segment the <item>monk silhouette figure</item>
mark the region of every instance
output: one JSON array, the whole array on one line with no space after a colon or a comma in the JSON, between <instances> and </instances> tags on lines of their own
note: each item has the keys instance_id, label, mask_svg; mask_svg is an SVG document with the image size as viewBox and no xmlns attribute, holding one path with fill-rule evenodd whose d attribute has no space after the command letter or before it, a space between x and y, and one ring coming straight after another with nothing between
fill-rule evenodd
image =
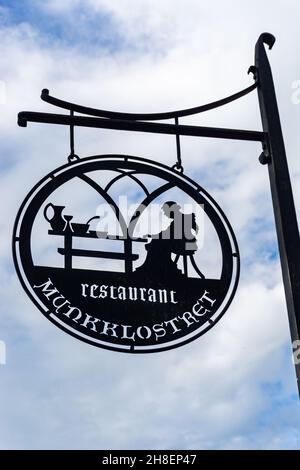
<instances>
[{"instance_id":1,"label":"monk silhouette figure","mask_svg":"<svg viewBox=\"0 0 300 470\"><path fill-rule=\"evenodd\" d=\"M150 273L155 275L160 278L170 277L169 275L183 277L182 271L177 267L177 263L179 256L190 256L197 251L196 235L198 231L198 226L196 222L195 213L187 214L182 213L180 205L173 201L168 201L163 204L162 209L164 213L170 220L169 226L164 230L157 234L151 235L151 241L146 245L147 255L145 263L135 271L141 273ZM172 260L172 254L178 255Z\"/></svg>"}]
</instances>

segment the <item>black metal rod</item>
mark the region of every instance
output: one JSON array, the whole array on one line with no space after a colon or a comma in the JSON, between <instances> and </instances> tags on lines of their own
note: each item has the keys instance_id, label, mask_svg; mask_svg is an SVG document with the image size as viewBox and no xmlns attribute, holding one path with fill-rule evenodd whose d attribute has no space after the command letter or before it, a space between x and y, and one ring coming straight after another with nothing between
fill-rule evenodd
<instances>
[{"instance_id":1,"label":"black metal rod","mask_svg":"<svg viewBox=\"0 0 300 470\"><path fill-rule=\"evenodd\" d=\"M255 50L255 65L258 78L258 93L263 129L268 135L268 147L269 155L261 162L268 163L268 167L271 190L282 271L292 341L299 340L300 324L300 239L288 167L274 86L272 74L264 43L271 49L276 39L270 33L264 33L258 39ZM300 366L295 363L299 392L300 392Z\"/></svg>"},{"instance_id":2,"label":"black metal rod","mask_svg":"<svg viewBox=\"0 0 300 470\"><path fill-rule=\"evenodd\" d=\"M175 166L178 168L176 169L182 169L183 171L182 163L181 152L180 137L179 133L176 133L176 146L177 158L177 162ZM178 117L175 117L175 125L178 126L179 124L179 122Z\"/></svg>"},{"instance_id":3,"label":"black metal rod","mask_svg":"<svg viewBox=\"0 0 300 470\"><path fill-rule=\"evenodd\" d=\"M134 121L111 119L100 118L81 116L75 116L47 113L31 112L23 111L18 114L18 124L22 127L26 127L28 122L47 123L47 124L70 125L95 128L101 128L130 131L157 133L174 135L178 134L188 136L194 136L216 138L251 141L265 142L266 137L264 132L248 130L231 129L184 125L179 125L160 123L152 123L140 121Z\"/></svg>"},{"instance_id":4,"label":"black metal rod","mask_svg":"<svg viewBox=\"0 0 300 470\"><path fill-rule=\"evenodd\" d=\"M70 125L70 155L73 156L75 152L74 151L74 126L72 125ZM74 111L72 110L70 110L70 116L74 116Z\"/></svg>"},{"instance_id":5,"label":"black metal rod","mask_svg":"<svg viewBox=\"0 0 300 470\"><path fill-rule=\"evenodd\" d=\"M257 83L255 83L250 86L234 94L214 102L187 109L158 113L131 113L117 112L92 108L72 103L50 96L48 89L43 89L41 95L42 100L48 103L61 108L75 111L79 113L83 114L112 119L139 120L160 120L169 119L187 116L204 112L223 106L240 98L250 93L257 87Z\"/></svg>"}]
</instances>

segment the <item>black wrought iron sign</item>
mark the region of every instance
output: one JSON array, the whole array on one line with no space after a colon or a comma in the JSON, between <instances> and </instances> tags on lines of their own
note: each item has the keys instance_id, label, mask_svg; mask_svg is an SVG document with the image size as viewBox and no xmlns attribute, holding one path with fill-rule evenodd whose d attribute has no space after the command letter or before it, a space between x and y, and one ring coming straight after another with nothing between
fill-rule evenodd
<instances>
[{"instance_id":1,"label":"black wrought iron sign","mask_svg":"<svg viewBox=\"0 0 300 470\"><path fill-rule=\"evenodd\" d=\"M22 284L28 295L48 319L73 336L97 346L118 351L136 353L155 352L173 348L188 343L211 329L223 315L233 299L239 279L239 251L233 231L223 211L201 184L184 175L180 145L180 135L257 141L262 144L261 162L269 167L285 284L293 337L298 339L298 331L300 298L294 283L299 277L299 249L295 259L291 257L291 243L299 248L299 239L272 78L264 44L273 45L275 38L266 32L257 41L255 66L249 67L254 76L254 83L244 90L219 101L190 109L156 114L137 114L119 113L89 108L52 97L47 89L42 91L42 100L69 111L71 115L27 112L19 113L19 125L25 127L29 121L70 126L71 151L66 164L48 174L30 192L20 208L15 225L13 239L15 265ZM77 126L172 134L176 137L177 162L172 168L143 158L124 155L99 155L80 159L74 151L74 129ZM178 122L181 117L200 113L232 102L251 92L258 89L264 131L257 131L182 125ZM131 196L133 203L124 200L124 187ZM157 123L165 119L174 119L174 124ZM288 218L282 206L288 204Z\"/></svg>"},{"instance_id":2,"label":"black wrought iron sign","mask_svg":"<svg viewBox=\"0 0 300 470\"><path fill-rule=\"evenodd\" d=\"M163 350L190 341L211 328L222 315L233 298L239 276L239 261L237 244L232 230L223 212L204 189L177 171L141 158L109 155L79 159L58 169L47 176L32 190L22 205L15 227L15 257L20 278L27 292L46 316L60 327L83 340L99 346L122 351L143 352ZM132 183L135 199L141 199L131 208L118 191L126 179ZM80 195L80 202L86 209L87 222L76 219L78 200L74 196L74 188ZM36 242L44 234L48 234L44 243L50 252L51 266L48 260L50 255L42 255ZM220 248L210 252L214 239L219 240ZM203 241L202 236L204 224L211 235Z\"/></svg>"}]
</instances>

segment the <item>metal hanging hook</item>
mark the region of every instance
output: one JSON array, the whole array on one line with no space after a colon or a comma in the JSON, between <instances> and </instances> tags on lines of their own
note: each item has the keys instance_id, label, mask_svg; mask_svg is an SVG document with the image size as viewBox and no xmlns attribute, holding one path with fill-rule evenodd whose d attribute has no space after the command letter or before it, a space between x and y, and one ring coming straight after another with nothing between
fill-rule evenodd
<instances>
[{"instance_id":1,"label":"metal hanging hook","mask_svg":"<svg viewBox=\"0 0 300 470\"><path fill-rule=\"evenodd\" d=\"M176 134L176 144L177 158L177 162L171 167L174 169L180 172L181 173L183 173L184 169L182 165L181 150L180 140L180 136L178 132ZM175 125L178 126L179 122L178 116L176 116L175 119Z\"/></svg>"},{"instance_id":2,"label":"metal hanging hook","mask_svg":"<svg viewBox=\"0 0 300 470\"><path fill-rule=\"evenodd\" d=\"M74 146L74 126L72 123L70 126L70 153L68 157L68 162L70 163L74 161L75 160L79 160L79 157L76 153L75 155ZM74 115L74 111L72 110L70 110L70 116L73 117Z\"/></svg>"}]
</instances>

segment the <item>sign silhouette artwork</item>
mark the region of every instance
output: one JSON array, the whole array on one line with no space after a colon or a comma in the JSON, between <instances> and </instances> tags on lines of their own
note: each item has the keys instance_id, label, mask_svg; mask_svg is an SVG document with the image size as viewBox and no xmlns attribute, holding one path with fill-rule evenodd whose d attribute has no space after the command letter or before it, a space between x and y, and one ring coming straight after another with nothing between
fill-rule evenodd
<instances>
[{"instance_id":1,"label":"sign silhouette artwork","mask_svg":"<svg viewBox=\"0 0 300 470\"><path fill-rule=\"evenodd\" d=\"M164 165L136 157L110 155L84 158L64 165L41 180L30 192L19 210L14 231L14 255L19 277L27 293L45 316L59 327L75 337L97 346L118 351L140 353L161 351L182 345L205 333L221 318L234 296L239 276L239 260L238 249L234 234L223 212L209 194L196 183L179 172Z\"/></svg>"},{"instance_id":2,"label":"sign silhouette artwork","mask_svg":"<svg viewBox=\"0 0 300 470\"><path fill-rule=\"evenodd\" d=\"M13 238L14 263L24 289L47 318L73 336L96 346L123 352L140 353L163 351L188 343L212 328L225 312L235 295L239 276L239 254L234 234L223 212L205 189L184 175L181 147L181 136L254 142L259 146L259 162L268 169L278 243L292 343L300 343L300 238L272 72L266 48L272 49L276 39L271 33L263 32L255 44L254 64L247 70L254 82L245 88L218 100L184 109L150 113L130 113L90 107L54 97L47 88L41 91L41 100L64 111L60 113L22 111L18 113L18 125L25 129L29 122L69 127L70 145L68 164L52 172L32 189L20 208L15 224ZM75 152L75 131L76 127L114 131L169 135L176 139L176 162L173 168L138 157L116 155L96 156L81 159ZM257 91L262 130L182 124L181 119L221 108L241 99ZM296 374L300 391L300 365L295 361Z\"/></svg>"}]
</instances>

